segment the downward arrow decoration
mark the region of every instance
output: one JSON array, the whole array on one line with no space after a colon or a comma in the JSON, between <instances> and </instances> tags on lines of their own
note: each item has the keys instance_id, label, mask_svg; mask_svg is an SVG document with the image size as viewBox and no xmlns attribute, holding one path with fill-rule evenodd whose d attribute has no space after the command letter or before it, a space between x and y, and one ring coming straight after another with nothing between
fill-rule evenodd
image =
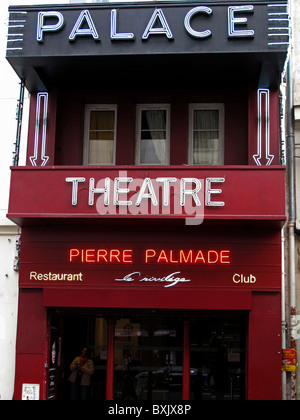
<instances>
[{"instance_id":1,"label":"downward arrow decoration","mask_svg":"<svg viewBox=\"0 0 300 420\"><path fill-rule=\"evenodd\" d=\"M257 166L262 166L262 159L265 158L266 160L266 166L270 166L275 156L270 154L270 93L268 89L258 89L257 96L257 110L258 114L257 135L257 154L253 155L253 158Z\"/></svg>"},{"instance_id":2,"label":"downward arrow decoration","mask_svg":"<svg viewBox=\"0 0 300 420\"><path fill-rule=\"evenodd\" d=\"M39 158L39 153L40 151L41 166L45 166L49 160L49 156L46 156L45 152L46 148L46 139L47 125L48 103L48 93L44 92L42 93L38 93L37 97L36 114L35 136L34 143L34 155L29 157L32 166L38 166L37 161ZM41 145L39 148L40 139L40 135L41 135L40 131L41 121L42 123L42 132ZM42 100L43 102L43 110L41 115Z\"/></svg>"}]
</instances>

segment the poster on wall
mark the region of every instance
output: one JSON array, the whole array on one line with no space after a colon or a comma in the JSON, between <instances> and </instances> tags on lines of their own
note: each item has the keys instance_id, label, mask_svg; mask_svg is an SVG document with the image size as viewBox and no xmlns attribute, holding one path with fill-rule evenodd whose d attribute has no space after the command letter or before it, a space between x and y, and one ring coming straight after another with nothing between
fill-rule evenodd
<instances>
[{"instance_id":1,"label":"poster on wall","mask_svg":"<svg viewBox=\"0 0 300 420\"><path fill-rule=\"evenodd\" d=\"M22 400L39 400L40 386L39 384L22 384Z\"/></svg>"}]
</instances>

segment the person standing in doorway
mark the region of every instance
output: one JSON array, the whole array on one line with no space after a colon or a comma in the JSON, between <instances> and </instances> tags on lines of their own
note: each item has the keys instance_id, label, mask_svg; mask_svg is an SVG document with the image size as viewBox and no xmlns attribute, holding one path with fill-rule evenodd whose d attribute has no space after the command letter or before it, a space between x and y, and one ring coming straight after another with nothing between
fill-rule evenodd
<instances>
[{"instance_id":1,"label":"person standing in doorway","mask_svg":"<svg viewBox=\"0 0 300 420\"><path fill-rule=\"evenodd\" d=\"M70 366L71 374L69 377L69 381L71 382L71 400L77 400L78 398L81 400L87 400L88 396L89 386L90 388L91 377L94 372L94 365L93 361L90 357L90 350L85 346L82 350L81 355L74 359Z\"/></svg>"}]
</instances>

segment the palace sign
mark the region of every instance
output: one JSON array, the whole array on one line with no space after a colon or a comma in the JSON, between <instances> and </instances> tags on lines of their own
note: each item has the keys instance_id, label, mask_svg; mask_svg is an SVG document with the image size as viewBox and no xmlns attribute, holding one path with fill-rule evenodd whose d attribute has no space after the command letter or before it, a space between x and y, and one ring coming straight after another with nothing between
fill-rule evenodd
<instances>
[{"instance_id":1,"label":"palace sign","mask_svg":"<svg viewBox=\"0 0 300 420\"><path fill-rule=\"evenodd\" d=\"M230 37L253 37L255 32L251 29L240 29L247 24L247 17L238 17L241 12L244 16L249 13L253 13L254 5L236 5L228 7L228 18L227 35ZM65 21L64 15L60 12L56 11L44 11L38 13L37 26L37 42L44 42L44 34L60 31L64 27ZM68 38L70 42L82 36L88 36L99 42L100 37L90 11L86 9L80 12L75 24L71 31ZM174 39L173 33L162 9L156 7L141 37L142 40L146 40L153 35L163 35L170 39ZM191 19L200 15L209 16L213 14L213 8L205 6L198 6L191 9L185 14L183 22L185 30L191 37L204 39L211 36L213 32L209 29L203 30L197 30L192 27ZM112 9L110 17L110 40L134 40L136 37L133 32L117 32L118 25L118 13L117 9ZM53 24L45 23L54 19L57 21Z\"/></svg>"},{"instance_id":2,"label":"palace sign","mask_svg":"<svg viewBox=\"0 0 300 420\"><path fill-rule=\"evenodd\" d=\"M7 57L20 56L50 57L59 56L80 56L169 53L238 52L238 51L259 52L275 49L286 50L289 42L289 19L286 2L275 1L269 4L256 2L241 4L232 4L226 2L205 2L205 4L193 4L186 2L175 3L135 4L98 4L84 9L80 6L63 6L38 8L11 7L7 49Z\"/></svg>"}]
</instances>

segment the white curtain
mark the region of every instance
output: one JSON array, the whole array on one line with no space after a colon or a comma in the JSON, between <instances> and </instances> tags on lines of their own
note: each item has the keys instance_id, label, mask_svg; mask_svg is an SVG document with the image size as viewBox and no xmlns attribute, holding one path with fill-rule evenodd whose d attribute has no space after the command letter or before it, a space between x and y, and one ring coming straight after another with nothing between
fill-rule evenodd
<instances>
[{"instance_id":1,"label":"white curtain","mask_svg":"<svg viewBox=\"0 0 300 420\"><path fill-rule=\"evenodd\" d=\"M91 111L90 117L89 160L89 164L112 164L114 159L114 140L115 134L114 130L115 112L112 110L105 110L101 111Z\"/></svg>"},{"instance_id":2,"label":"white curtain","mask_svg":"<svg viewBox=\"0 0 300 420\"><path fill-rule=\"evenodd\" d=\"M141 112L143 112L146 118L147 127L142 125L141 154L141 163L158 164L162 164L166 163L166 110L145 110ZM146 120L142 118L142 122Z\"/></svg>"},{"instance_id":3,"label":"white curtain","mask_svg":"<svg viewBox=\"0 0 300 420\"><path fill-rule=\"evenodd\" d=\"M214 165L219 163L219 110L194 110L193 142L193 163L195 164Z\"/></svg>"}]
</instances>

